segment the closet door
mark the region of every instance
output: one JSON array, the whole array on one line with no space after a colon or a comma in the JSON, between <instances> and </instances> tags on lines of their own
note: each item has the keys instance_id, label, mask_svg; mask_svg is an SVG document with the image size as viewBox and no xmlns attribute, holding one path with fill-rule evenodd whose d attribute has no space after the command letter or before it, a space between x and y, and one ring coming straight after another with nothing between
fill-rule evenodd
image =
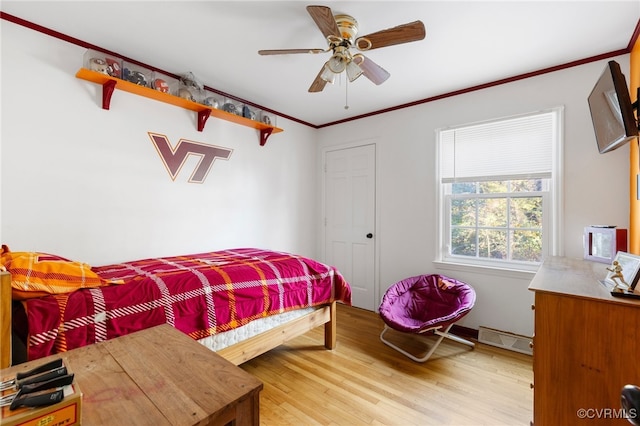
<instances>
[{"instance_id":1,"label":"closet door","mask_svg":"<svg viewBox=\"0 0 640 426\"><path fill-rule=\"evenodd\" d=\"M380 301L375 287L375 172L375 144L360 146L326 152L325 163L325 261L339 269L352 287L353 305L360 308L375 311Z\"/></svg>"}]
</instances>

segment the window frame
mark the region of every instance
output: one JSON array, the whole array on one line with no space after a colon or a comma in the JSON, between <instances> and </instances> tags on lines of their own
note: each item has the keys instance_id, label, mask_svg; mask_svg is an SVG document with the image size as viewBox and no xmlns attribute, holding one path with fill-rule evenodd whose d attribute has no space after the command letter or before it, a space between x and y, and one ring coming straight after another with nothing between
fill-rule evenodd
<instances>
[{"instance_id":1,"label":"window frame","mask_svg":"<svg viewBox=\"0 0 640 426\"><path fill-rule=\"evenodd\" d=\"M562 164L564 107L561 106L514 116L504 117L492 120L442 128L435 130L436 140L436 205L437 243L435 264L447 269L485 268L495 271L535 272L546 256L561 255L562 213L561 193L563 176ZM451 187L452 183L443 182L441 174L441 132L496 122L506 121L510 119L552 113L555 120L551 157L552 168L545 191L525 193L542 196L543 209L542 238L542 257L541 262L508 261L455 255L450 254L451 218L451 203L454 194L446 194L446 188ZM500 195L506 198L515 198L521 194L510 192L495 194L471 194L467 198L480 199ZM474 182L482 180L517 180L515 176L484 176Z\"/></svg>"}]
</instances>

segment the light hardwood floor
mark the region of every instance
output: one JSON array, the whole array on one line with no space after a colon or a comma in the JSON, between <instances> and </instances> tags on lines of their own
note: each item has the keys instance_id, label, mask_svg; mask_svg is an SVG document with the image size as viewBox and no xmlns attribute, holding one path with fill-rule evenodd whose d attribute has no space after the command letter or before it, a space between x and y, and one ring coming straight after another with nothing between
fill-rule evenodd
<instances>
[{"instance_id":1,"label":"light hardwood floor","mask_svg":"<svg viewBox=\"0 0 640 426\"><path fill-rule=\"evenodd\" d=\"M475 349L446 339L427 362L422 364L414 362L383 344L378 336L384 326L377 313L338 304L338 346L333 352L323 348L323 327L318 328L240 366L264 382L260 400L261 425L528 425L532 417L532 360L530 356L477 343ZM428 346L398 332L393 338L408 344L418 352Z\"/></svg>"}]
</instances>

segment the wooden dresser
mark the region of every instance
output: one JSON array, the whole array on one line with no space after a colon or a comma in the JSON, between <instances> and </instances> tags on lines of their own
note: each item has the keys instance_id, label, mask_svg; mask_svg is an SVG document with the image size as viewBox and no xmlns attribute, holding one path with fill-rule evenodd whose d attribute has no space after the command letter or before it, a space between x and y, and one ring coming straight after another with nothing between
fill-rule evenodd
<instances>
[{"instance_id":1,"label":"wooden dresser","mask_svg":"<svg viewBox=\"0 0 640 426\"><path fill-rule=\"evenodd\" d=\"M606 264L561 257L552 257L545 261L530 284L529 289L535 292L535 326L533 367L534 371L534 426L546 426L587 424L592 425L607 424L630 425L621 409L620 392L625 384L640 385L640 300L616 298L611 296L608 289L598 281L606 276Z\"/></svg>"}]
</instances>

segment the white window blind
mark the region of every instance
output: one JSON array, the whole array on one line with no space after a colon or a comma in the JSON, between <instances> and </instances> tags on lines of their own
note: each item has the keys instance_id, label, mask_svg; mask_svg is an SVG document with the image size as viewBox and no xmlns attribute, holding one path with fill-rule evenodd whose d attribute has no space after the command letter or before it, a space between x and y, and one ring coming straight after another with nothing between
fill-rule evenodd
<instances>
[{"instance_id":1,"label":"white window blind","mask_svg":"<svg viewBox=\"0 0 640 426\"><path fill-rule=\"evenodd\" d=\"M497 180L550 177L552 172L554 138L556 134L556 115L552 111L514 118L444 130L440 132L440 175L443 183L479 181L490 179Z\"/></svg>"}]
</instances>

